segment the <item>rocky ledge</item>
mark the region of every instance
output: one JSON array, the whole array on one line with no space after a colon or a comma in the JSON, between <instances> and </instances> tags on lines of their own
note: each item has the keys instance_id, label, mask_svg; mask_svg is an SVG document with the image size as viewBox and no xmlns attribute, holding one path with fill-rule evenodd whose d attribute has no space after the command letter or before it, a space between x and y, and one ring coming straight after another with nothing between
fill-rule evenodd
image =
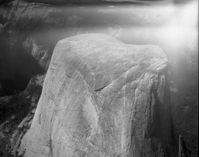
<instances>
[{"instance_id":1,"label":"rocky ledge","mask_svg":"<svg viewBox=\"0 0 199 157\"><path fill-rule=\"evenodd\" d=\"M177 157L177 145L175 139L175 135L173 127L169 94L169 88L167 80L167 60L166 56L160 47L149 45L131 45L125 44L107 35L99 34L85 34L64 39L58 42L55 48L52 58L44 83L42 92L30 129L23 138L18 153L27 157L126 157L128 156L139 157L143 156L148 157Z\"/></svg>"}]
</instances>

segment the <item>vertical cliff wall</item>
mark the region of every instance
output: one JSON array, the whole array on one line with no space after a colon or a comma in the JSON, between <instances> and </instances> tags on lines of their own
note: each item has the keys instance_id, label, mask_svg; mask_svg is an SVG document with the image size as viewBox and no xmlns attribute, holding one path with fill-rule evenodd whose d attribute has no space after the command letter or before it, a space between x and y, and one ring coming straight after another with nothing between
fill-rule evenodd
<instances>
[{"instance_id":1,"label":"vertical cliff wall","mask_svg":"<svg viewBox=\"0 0 199 157\"><path fill-rule=\"evenodd\" d=\"M22 140L21 147L19 153L21 154L25 152L25 157L176 157L177 155L169 98L169 89L166 74L167 59L163 51L159 47L150 45L142 46L125 44L109 36L100 34L86 34L69 38L59 41L54 50L52 58L44 83L43 89L31 127Z\"/></svg>"}]
</instances>

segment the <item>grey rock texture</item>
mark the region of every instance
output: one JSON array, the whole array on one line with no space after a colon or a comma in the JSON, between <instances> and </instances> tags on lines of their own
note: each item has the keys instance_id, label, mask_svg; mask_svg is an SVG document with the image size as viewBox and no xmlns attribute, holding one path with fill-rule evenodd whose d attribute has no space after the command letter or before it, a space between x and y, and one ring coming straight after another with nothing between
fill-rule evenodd
<instances>
[{"instance_id":1,"label":"grey rock texture","mask_svg":"<svg viewBox=\"0 0 199 157\"><path fill-rule=\"evenodd\" d=\"M16 157L18 153L18 149L21 143L21 140L26 132L30 127L35 111L39 98L41 94L44 77L43 75L41 76L37 75L31 79L26 90L17 94L9 96L0 97L0 156L3 157Z\"/></svg>"},{"instance_id":2,"label":"grey rock texture","mask_svg":"<svg viewBox=\"0 0 199 157\"><path fill-rule=\"evenodd\" d=\"M169 89L166 74L167 59L165 54L159 47L150 45L142 46L125 44L111 37L101 34L85 34L64 39L59 41L55 48L52 58L44 83L42 92L30 129L23 138L20 149L20 155L24 152L26 157L126 157L128 156L139 157L143 156L148 157L172 157L177 156L176 149L169 98Z\"/></svg>"},{"instance_id":3,"label":"grey rock texture","mask_svg":"<svg viewBox=\"0 0 199 157\"><path fill-rule=\"evenodd\" d=\"M77 5L73 5L67 0L65 4L60 2L65 0L56 1L52 0L34 0L30 3L16 0L6 5L0 5L0 29L9 33L9 36L4 36L0 33L0 46L1 50L0 55L0 77L2 81L0 81L0 97L12 94L18 94L26 88L31 77L47 70L55 44L62 39L79 34L90 33L104 33L113 36L127 44L140 44L144 45L148 44L155 45L159 45L167 55L171 68L170 74L167 79L170 83L171 101L172 111L175 128L177 134L182 136L191 152L192 157L198 157L198 27L196 22L195 28L188 28L193 24L194 16L197 20L197 1L192 10L187 15L187 9L180 5L176 6L174 16L171 10L164 5L156 8L154 5L130 5L122 5L107 3L107 5L81 5L84 3ZM179 19L179 26L174 32L168 27L172 19ZM194 7L196 8L196 15L194 15ZM36 60L32 62L30 58ZM185 12L187 17L184 18ZM6 0L7 4L10 1ZM181 37L177 37L179 34Z\"/></svg>"}]
</instances>

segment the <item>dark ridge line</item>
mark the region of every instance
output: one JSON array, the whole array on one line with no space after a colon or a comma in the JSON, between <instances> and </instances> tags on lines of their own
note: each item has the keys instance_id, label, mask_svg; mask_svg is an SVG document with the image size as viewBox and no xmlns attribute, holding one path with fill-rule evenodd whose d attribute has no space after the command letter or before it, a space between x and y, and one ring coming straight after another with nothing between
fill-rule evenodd
<instances>
[{"instance_id":1,"label":"dark ridge line","mask_svg":"<svg viewBox=\"0 0 199 157\"><path fill-rule=\"evenodd\" d=\"M104 88L108 86L107 84L106 86L104 86L100 88L98 88L93 91L98 92L99 92L103 90Z\"/></svg>"},{"instance_id":2,"label":"dark ridge line","mask_svg":"<svg viewBox=\"0 0 199 157\"><path fill-rule=\"evenodd\" d=\"M67 2L63 2L62 0L54 1L56 0L22 0L29 3L31 3L46 4L54 6L83 6L81 5L88 6L93 6L100 5L98 6L105 5L110 5L119 6L123 5L125 6L132 5L136 5L140 6L141 5L145 5L149 6L152 5L152 6L156 4L159 5L158 3L165 2L170 2L167 0L142 0L128 1L130 0L122 1L114 1L98 0L94 1L90 0L86 0L83 2L74 2L71 0ZM7 6L11 2L15 0L0 0L0 6L3 5ZM183 1L174 1L173 4L176 5L183 5L188 3L190 1L181 0ZM189 0L192 1L194 0ZM165 5L164 3L163 5Z\"/></svg>"},{"instance_id":3,"label":"dark ridge line","mask_svg":"<svg viewBox=\"0 0 199 157\"><path fill-rule=\"evenodd\" d=\"M103 1L97 0L99 1L94 1L90 0L82 2L76 2L70 1L66 2L60 1L53 1L37 0L25 0L23 1L30 2L41 3L45 4L49 4L57 6L63 6L61 5L71 6L69 5L74 6L84 5L88 6L86 5L90 6L103 5L131 5L129 4L133 5L131 4L137 5L141 5L145 2L127 2L129 1L121 2L107 1Z\"/></svg>"},{"instance_id":4,"label":"dark ridge line","mask_svg":"<svg viewBox=\"0 0 199 157\"><path fill-rule=\"evenodd\" d=\"M60 1L40 0L23 0L26 2L30 3L47 4L55 6L79 6L83 5L88 6L105 5L116 5L114 6L121 5L142 5L146 2L148 1L145 0L132 2L126 1L122 2L110 1L93 1L89 0L82 2L76 2L70 1L66 2ZM3 5L7 5L13 1L15 0L1 0L0 2L0 6ZM157 0L155 0L156 3Z\"/></svg>"}]
</instances>

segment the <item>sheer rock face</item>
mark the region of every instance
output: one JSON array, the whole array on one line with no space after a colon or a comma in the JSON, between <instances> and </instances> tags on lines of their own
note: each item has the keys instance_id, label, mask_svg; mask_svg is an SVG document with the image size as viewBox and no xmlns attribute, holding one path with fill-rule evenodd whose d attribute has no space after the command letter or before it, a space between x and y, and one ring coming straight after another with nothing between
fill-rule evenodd
<instances>
[{"instance_id":1,"label":"sheer rock face","mask_svg":"<svg viewBox=\"0 0 199 157\"><path fill-rule=\"evenodd\" d=\"M25 148L25 157L125 157L129 156L138 157L156 157L172 157L177 156L176 151L169 99L169 88L167 84L166 73L167 60L165 55L159 47L150 45L144 46L132 45L128 45L106 35L98 34L88 34L72 37L59 41L54 50L52 58L44 83L42 94L30 129L22 140L21 149Z\"/></svg>"}]
</instances>

